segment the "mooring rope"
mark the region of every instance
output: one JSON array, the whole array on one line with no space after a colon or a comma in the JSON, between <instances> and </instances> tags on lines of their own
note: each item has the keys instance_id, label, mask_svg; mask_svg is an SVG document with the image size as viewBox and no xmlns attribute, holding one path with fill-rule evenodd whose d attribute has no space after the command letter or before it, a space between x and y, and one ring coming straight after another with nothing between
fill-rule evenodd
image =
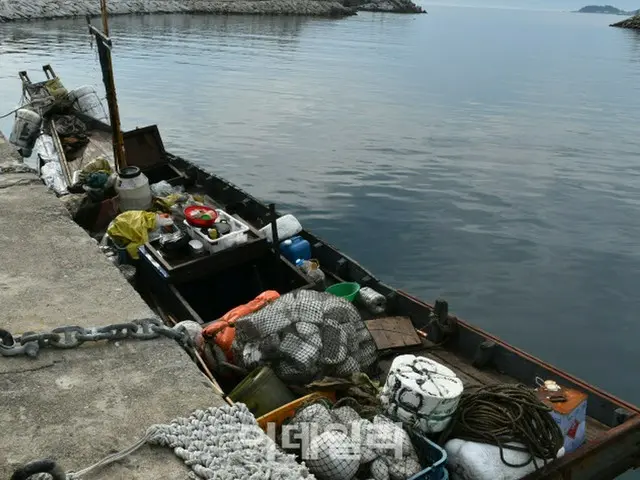
<instances>
[{"instance_id":1,"label":"mooring rope","mask_svg":"<svg viewBox=\"0 0 640 480\"><path fill-rule=\"evenodd\" d=\"M452 438L496 445L500 448L500 456L503 463L508 466L518 468L532 463L538 468L536 458L541 459L546 466L548 460L554 460L564 441L562 432L549 413L551 409L539 400L533 390L523 385L498 384L481 387L475 391L463 394L454 417L449 427L441 434L440 444ZM519 464L513 464L506 460L504 454L505 449L528 452L530 456L528 460Z\"/></svg>"}]
</instances>

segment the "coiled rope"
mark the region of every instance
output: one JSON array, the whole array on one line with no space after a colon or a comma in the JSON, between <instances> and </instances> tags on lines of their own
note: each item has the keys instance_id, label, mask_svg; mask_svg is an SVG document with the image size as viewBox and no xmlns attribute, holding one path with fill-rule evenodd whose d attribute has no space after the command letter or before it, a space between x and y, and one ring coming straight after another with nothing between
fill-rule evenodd
<instances>
[{"instance_id":1,"label":"coiled rope","mask_svg":"<svg viewBox=\"0 0 640 480\"><path fill-rule=\"evenodd\" d=\"M545 466L548 460L553 460L564 443L562 432L549 413L551 409L540 401L533 390L523 385L499 384L481 387L475 391L463 394L452 422L439 439L441 444L452 438L496 445L500 448L500 458L505 465L516 468L525 466L533 462L536 469L539 468L535 458L542 459ZM528 460L519 464L510 463L505 459L504 448L522 452L528 452L530 456Z\"/></svg>"}]
</instances>

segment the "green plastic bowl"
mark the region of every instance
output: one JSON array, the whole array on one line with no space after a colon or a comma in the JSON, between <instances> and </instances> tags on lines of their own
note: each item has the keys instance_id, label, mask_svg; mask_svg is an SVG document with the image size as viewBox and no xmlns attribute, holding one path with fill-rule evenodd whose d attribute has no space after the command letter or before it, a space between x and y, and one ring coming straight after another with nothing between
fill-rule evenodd
<instances>
[{"instance_id":1,"label":"green plastic bowl","mask_svg":"<svg viewBox=\"0 0 640 480\"><path fill-rule=\"evenodd\" d=\"M344 298L352 303L360 289L360 285L355 282L344 282L342 283L338 283L328 287L325 291L334 295Z\"/></svg>"}]
</instances>

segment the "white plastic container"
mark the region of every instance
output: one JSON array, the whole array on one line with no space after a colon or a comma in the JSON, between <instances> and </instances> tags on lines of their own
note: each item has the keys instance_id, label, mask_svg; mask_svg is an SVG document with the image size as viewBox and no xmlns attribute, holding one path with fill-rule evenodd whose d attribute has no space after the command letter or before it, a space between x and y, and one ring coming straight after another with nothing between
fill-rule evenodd
<instances>
[{"instance_id":1,"label":"white plastic container","mask_svg":"<svg viewBox=\"0 0 640 480\"><path fill-rule=\"evenodd\" d=\"M19 148L23 157L30 157L32 153L32 149L39 132L42 121L42 117L36 112L25 108L22 108L16 111L14 125L9 139L10 143Z\"/></svg>"},{"instance_id":2,"label":"white plastic container","mask_svg":"<svg viewBox=\"0 0 640 480\"><path fill-rule=\"evenodd\" d=\"M296 217L290 214L277 218L276 224L279 240L280 241L287 239L296 235L303 229ZM260 234L266 237L271 244L273 242L272 233L272 227L270 223L259 230Z\"/></svg>"},{"instance_id":3,"label":"white plastic container","mask_svg":"<svg viewBox=\"0 0 640 480\"><path fill-rule=\"evenodd\" d=\"M452 370L428 358L408 354L396 357L392 364L386 381L380 395L380 399L385 414L393 419L404 423L407 427L414 428L427 434L435 433L443 431L451 421L452 416L456 409L463 391L462 381L458 378Z\"/></svg>"},{"instance_id":4,"label":"white plastic container","mask_svg":"<svg viewBox=\"0 0 640 480\"><path fill-rule=\"evenodd\" d=\"M123 212L130 210L146 210L150 208L152 203L152 198L150 186L147 177L142 173L138 167L132 166L123 168L119 173L115 188L119 195L120 210Z\"/></svg>"},{"instance_id":5,"label":"white plastic container","mask_svg":"<svg viewBox=\"0 0 640 480\"><path fill-rule=\"evenodd\" d=\"M225 219L231 228L229 233L216 239L212 239L203 233L199 228L191 226L186 220L183 221L192 239L201 241L205 249L210 253L215 253L240 244L246 243L248 239L249 226L238 220L220 209L216 209L218 216L217 221Z\"/></svg>"},{"instance_id":6,"label":"white plastic container","mask_svg":"<svg viewBox=\"0 0 640 480\"><path fill-rule=\"evenodd\" d=\"M108 123L108 119L103 105L95 89L91 86L82 86L69 92L68 97L75 109L84 114L101 121Z\"/></svg>"},{"instance_id":7,"label":"white plastic container","mask_svg":"<svg viewBox=\"0 0 640 480\"><path fill-rule=\"evenodd\" d=\"M457 439L451 439L444 446L447 453L447 468L452 480L517 480L534 471L535 467L533 462L521 467L511 467L503 463L501 459L500 450L498 446ZM503 452L505 460L510 463L516 465L524 463L531 457L528 452L515 451L505 448ZM563 446L557 454L558 458L565 454ZM543 460L535 459L539 466L543 466Z\"/></svg>"}]
</instances>

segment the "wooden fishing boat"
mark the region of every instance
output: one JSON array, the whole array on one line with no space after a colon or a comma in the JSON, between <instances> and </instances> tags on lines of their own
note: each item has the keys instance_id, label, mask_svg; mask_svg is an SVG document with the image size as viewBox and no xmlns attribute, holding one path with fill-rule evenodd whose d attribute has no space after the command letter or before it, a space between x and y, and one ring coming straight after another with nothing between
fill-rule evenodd
<instances>
[{"instance_id":1,"label":"wooden fishing boat","mask_svg":"<svg viewBox=\"0 0 640 480\"><path fill-rule=\"evenodd\" d=\"M618 398L510 345L496 337L449 313L446 302L438 300L434 306L387 285L355 260L304 228L299 234L311 244L312 258L317 259L328 283L355 282L364 287L369 287L383 295L387 306L384 319L406 317L423 337L414 352L430 357L452 369L467 386L503 383L520 383L534 387L537 378L555 381L564 386L580 390L588 395L587 412L586 443L575 451L528 475L526 479L609 479L640 466L640 409ZM156 126L123 133L128 163L139 167L152 183L165 180L172 185L182 185L189 192L205 194L206 202L229 213L250 226L249 240L245 243L212 255L167 257L153 241L141 246L137 285L143 295L154 298L152 306L176 320L194 320L204 325L218 318L229 309L249 301L262 291L273 288L283 293L298 289L318 288L314 282L280 254L277 243L271 244L257 232L281 215L273 205L267 205L227 180L165 150ZM73 162L68 162L60 142L55 141L68 180L73 177ZM92 130L106 132L111 128L102 122L89 121ZM367 320L375 317L363 311L363 315Z\"/></svg>"},{"instance_id":2,"label":"wooden fishing boat","mask_svg":"<svg viewBox=\"0 0 640 480\"><path fill-rule=\"evenodd\" d=\"M370 287L384 295L387 301L387 316L408 316L416 328L427 334L422 353L448 366L460 376L467 385L519 382L534 387L536 377L555 380L560 384L588 393L587 443L576 451L551 463L546 469L527 475L527 479L541 478L556 479L598 479L613 478L630 469L640 466L640 409L517 348L449 313L443 302L436 311L433 305L387 285L356 261L307 230L299 234L311 243L313 258L318 259L322 269L332 282L353 282ZM229 211L233 211L257 228L267 225L273 217L270 207L232 183L177 156L167 154L169 163L184 174L192 184L203 190L217 204ZM276 212L277 218L283 212ZM440 348L431 347L442 344Z\"/></svg>"},{"instance_id":3,"label":"wooden fishing boat","mask_svg":"<svg viewBox=\"0 0 640 480\"><path fill-rule=\"evenodd\" d=\"M469 386L502 383L520 383L534 387L536 377L554 380L562 385L582 391L588 395L586 436L588 441L576 451L552 462L545 469L529 474L526 479L610 479L640 464L640 409L525 352L449 313L446 302L438 302L437 307L386 284L374 274L335 247L304 228L299 234L311 244L313 257L319 261L328 283L353 282L369 287L385 296L387 307L384 317L409 317L415 328L425 334L422 344L414 353L430 357L452 369ZM168 261L153 241L140 248L141 259L138 265L138 287L145 298L154 297L153 307L159 307L177 321L194 320L204 325L216 319L235 306L249 301L262 291L272 288L283 293L300 288L314 288L313 281L283 257L257 231L282 214L225 179L165 150L156 127L152 126L124 133L138 148L134 157L153 183L164 179L173 185L184 185L188 191L206 195L207 203L231 213L249 224L252 229L252 241L219 254L197 258L185 257Z\"/></svg>"}]
</instances>

